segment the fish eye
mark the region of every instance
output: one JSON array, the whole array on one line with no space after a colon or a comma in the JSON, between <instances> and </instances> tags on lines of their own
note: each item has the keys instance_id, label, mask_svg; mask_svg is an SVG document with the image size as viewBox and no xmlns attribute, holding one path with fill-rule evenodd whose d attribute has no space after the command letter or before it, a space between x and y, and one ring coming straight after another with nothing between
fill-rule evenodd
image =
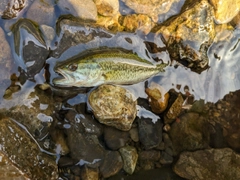
<instances>
[{"instance_id":1,"label":"fish eye","mask_svg":"<svg viewBox=\"0 0 240 180\"><path fill-rule=\"evenodd\" d=\"M71 71L75 71L78 67L79 66L75 63L71 63L73 64L68 65L68 69Z\"/></svg>"}]
</instances>

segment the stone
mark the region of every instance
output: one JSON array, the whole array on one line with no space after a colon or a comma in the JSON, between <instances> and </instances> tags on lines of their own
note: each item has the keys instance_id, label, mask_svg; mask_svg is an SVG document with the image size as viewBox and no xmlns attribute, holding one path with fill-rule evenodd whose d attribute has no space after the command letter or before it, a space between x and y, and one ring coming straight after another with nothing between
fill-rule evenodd
<instances>
[{"instance_id":1,"label":"stone","mask_svg":"<svg viewBox=\"0 0 240 180\"><path fill-rule=\"evenodd\" d=\"M122 147L126 145L126 144L129 140L129 134L128 132L124 132L112 127L105 127L104 130L104 140L108 148L112 150L117 150Z\"/></svg>"},{"instance_id":2,"label":"stone","mask_svg":"<svg viewBox=\"0 0 240 180\"><path fill-rule=\"evenodd\" d=\"M38 145L36 140L31 136L29 134L26 130L17 123L19 122L6 118L0 120L0 137L1 135L0 144L1 144L0 149L21 171L30 179L57 179L58 175L58 169L54 158L43 152L39 149L39 145Z\"/></svg>"},{"instance_id":3,"label":"stone","mask_svg":"<svg viewBox=\"0 0 240 180\"><path fill-rule=\"evenodd\" d=\"M232 0L228 1L220 0L212 0L210 1L214 8L214 12L215 19L217 23L222 24L230 22L238 13L240 9L240 1L238 0Z\"/></svg>"},{"instance_id":4,"label":"stone","mask_svg":"<svg viewBox=\"0 0 240 180\"><path fill-rule=\"evenodd\" d=\"M172 145L173 153L174 155L178 155L180 152L188 150L188 151L192 151L205 148L209 148L208 147L210 137L209 126L210 126L206 119L202 116L198 115L200 114L190 112L190 113L183 114L183 115L179 117L180 121L181 122L174 122L171 127L171 130L169 131L169 135L172 141Z\"/></svg>"},{"instance_id":5,"label":"stone","mask_svg":"<svg viewBox=\"0 0 240 180\"><path fill-rule=\"evenodd\" d=\"M107 178L114 175L119 172L122 168L123 166L123 162L120 153L117 151L108 151L103 159L103 162L101 164L99 169L101 174L104 177L102 178Z\"/></svg>"},{"instance_id":6,"label":"stone","mask_svg":"<svg viewBox=\"0 0 240 180\"><path fill-rule=\"evenodd\" d=\"M152 82L149 87L145 89L145 91L148 96L148 100L150 105L153 112L158 114L161 113L167 108L169 96L169 92L168 94L161 86L157 84Z\"/></svg>"},{"instance_id":7,"label":"stone","mask_svg":"<svg viewBox=\"0 0 240 180\"><path fill-rule=\"evenodd\" d=\"M177 98L175 100L170 106L164 118L164 123L166 124L171 123L176 120L176 119L179 115L182 109L182 106L184 101L181 94L178 94Z\"/></svg>"},{"instance_id":8,"label":"stone","mask_svg":"<svg viewBox=\"0 0 240 180\"><path fill-rule=\"evenodd\" d=\"M139 140L138 129L136 128L131 128L129 132L131 139L135 142L139 142Z\"/></svg>"},{"instance_id":9,"label":"stone","mask_svg":"<svg viewBox=\"0 0 240 180\"><path fill-rule=\"evenodd\" d=\"M138 154L136 149L135 148L135 147L130 146L127 146L120 148L119 151L122 157L123 161L123 168L128 174L132 174L134 172L135 168L138 158Z\"/></svg>"},{"instance_id":10,"label":"stone","mask_svg":"<svg viewBox=\"0 0 240 180\"><path fill-rule=\"evenodd\" d=\"M12 160L8 159L0 150L0 179L7 179L11 180L15 179L22 180L27 180L28 178L15 166L14 165L11 161Z\"/></svg>"},{"instance_id":11,"label":"stone","mask_svg":"<svg viewBox=\"0 0 240 180\"><path fill-rule=\"evenodd\" d=\"M210 149L200 150L193 152L185 152L181 153L179 158L173 168L174 172L180 176L187 179L207 179L212 180L219 179L217 180L235 179L239 179L240 177L240 155L235 153L234 151L228 148L225 148L221 149Z\"/></svg>"},{"instance_id":12,"label":"stone","mask_svg":"<svg viewBox=\"0 0 240 180\"><path fill-rule=\"evenodd\" d=\"M56 17L55 13L54 8L55 3L54 0L35 0L31 5L28 10L26 16L26 18L30 19L39 24L40 25L45 25L52 26L55 21L56 21Z\"/></svg>"},{"instance_id":13,"label":"stone","mask_svg":"<svg viewBox=\"0 0 240 180\"><path fill-rule=\"evenodd\" d=\"M203 0L190 7L185 10L183 10L181 14L175 17L174 19L170 18L168 22L164 23L164 25L156 26L158 27L154 28L158 30L157 34L160 33L164 37L166 45L172 59L174 59L178 61L182 64L190 69L195 72L200 73L208 68L209 58L208 60L207 51L213 41L215 34L215 26L213 16L213 7L209 4L207 0Z\"/></svg>"},{"instance_id":14,"label":"stone","mask_svg":"<svg viewBox=\"0 0 240 180\"><path fill-rule=\"evenodd\" d=\"M97 19L97 10L96 6L92 0L80 0L82 1L75 0L71 0L67 1L63 0L59 0L57 3L58 7L62 10L64 14L71 14L76 17L78 17L85 20L89 20L96 21Z\"/></svg>"},{"instance_id":15,"label":"stone","mask_svg":"<svg viewBox=\"0 0 240 180\"><path fill-rule=\"evenodd\" d=\"M28 5L28 0L3 0L2 2L1 0L0 7L0 15L1 15L3 19L11 19L17 17L19 13L26 5L27 3Z\"/></svg>"},{"instance_id":16,"label":"stone","mask_svg":"<svg viewBox=\"0 0 240 180\"><path fill-rule=\"evenodd\" d=\"M150 149L158 146L162 140L162 124L159 120L153 124L152 119L148 118L140 118L142 119L138 119L138 121L139 139L145 149Z\"/></svg>"},{"instance_id":17,"label":"stone","mask_svg":"<svg viewBox=\"0 0 240 180\"><path fill-rule=\"evenodd\" d=\"M177 0L153 0L149 1L141 0L122 0L126 5L135 11L135 13L140 14L146 14L153 19L156 23L158 20L158 15L163 14L169 11L173 3L179 1Z\"/></svg>"},{"instance_id":18,"label":"stone","mask_svg":"<svg viewBox=\"0 0 240 180\"><path fill-rule=\"evenodd\" d=\"M98 180L99 178L99 170L95 168L91 168L85 165L84 165L81 171L81 179L86 180Z\"/></svg>"},{"instance_id":19,"label":"stone","mask_svg":"<svg viewBox=\"0 0 240 180\"><path fill-rule=\"evenodd\" d=\"M95 3L97 8L98 14L99 14L103 16L109 16L111 17L117 15L119 12L119 1L117 0L94 0Z\"/></svg>"},{"instance_id":20,"label":"stone","mask_svg":"<svg viewBox=\"0 0 240 180\"><path fill-rule=\"evenodd\" d=\"M124 31L132 32L139 31L139 30L145 33L146 34L148 34L151 30L155 24L152 22L151 18L146 15L142 14L131 14L133 15L120 16L119 19L119 24L124 27L123 28Z\"/></svg>"},{"instance_id":21,"label":"stone","mask_svg":"<svg viewBox=\"0 0 240 180\"><path fill-rule=\"evenodd\" d=\"M167 165L172 163L173 161L173 157L164 151L161 153L160 161L159 162L163 165Z\"/></svg>"},{"instance_id":22,"label":"stone","mask_svg":"<svg viewBox=\"0 0 240 180\"><path fill-rule=\"evenodd\" d=\"M161 155L160 152L161 151L153 150L149 150L145 151L141 151L139 154L139 160L142 161L147 161L145 160L152 161L157 161L159 160Z\"/></svg>"},{"instance_id":23,"label":"stone","mask_svg":"<svg viewBox=\"0 0 240 180\"><path fill-rule=\"evenodd\" d=\"M92 91L89 95L88 100L90 107L92 110L95 117L99 122L108 126L111 126L123 131L127 131L130 130L132 124L136 116L137 112L136 105L136 101L132 98L134 98L132 94L127 90L119 86L111 85L101 85Z\"/></svg>"}]
</instances>

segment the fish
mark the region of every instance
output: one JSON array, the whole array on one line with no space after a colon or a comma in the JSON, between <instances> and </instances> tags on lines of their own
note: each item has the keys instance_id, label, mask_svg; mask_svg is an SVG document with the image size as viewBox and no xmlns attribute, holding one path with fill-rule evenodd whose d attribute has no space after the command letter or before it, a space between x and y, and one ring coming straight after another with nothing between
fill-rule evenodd
<instances>
[{"instance_id":1,"label":"fish","mask_svg":"<svg viewBox=\"0 0 240 180\"><path fill-rule=\"evenodd\" d=\"M56 64L55 71L62 76L60 77L54 78L52 82L55 86L72 87L91 87L98 86L104 84L124 85L135 84L145 80L164 71L164 68L168 65L163 63L155 65L133 53L126 52L126 50L122 49L117 49L109 49L105 50L88 50L74 57L62 62Z\"/></svg>"}]
</instances>

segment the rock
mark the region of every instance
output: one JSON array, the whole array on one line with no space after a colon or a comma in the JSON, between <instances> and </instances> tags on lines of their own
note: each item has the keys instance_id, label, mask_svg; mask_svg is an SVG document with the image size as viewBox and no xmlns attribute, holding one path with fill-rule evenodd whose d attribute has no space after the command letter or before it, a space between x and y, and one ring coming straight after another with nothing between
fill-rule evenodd
<instances>
[{"instance_id":1,"label":"rock","mask_svg":"<svg viewBox=\"0 0 240 180\"><path fill-rule=\"evenodd\" d=\"M5 19L11 19L17 16L18 16L19 12L23 9L28 2L27 1L29 0L3 0L0 4L0 15L2 15L2 18Z\"/></svg>"},{"instance_id":2,"label":"rock","mask_svg":"<svg viewBox=\"0 0 240 180\"><path fill-rule=\"evenodd\" d=\"M86 180L98 180L99 178L99 170L95 168L96 169L92 168L87 167L89 166L84 165L81 172L81 179Z\"/></svg>"},{"instance_id":3,"label":"rock","mask_svg":"<svg viewBox=\"0 0 240 180\"><path fill-rule=\"evenodd\" d=\"M6 157L10 158L13 163L30 179L57 179L58 175L58 171L56 163L54 158L52 158L47 154L43 153L39 148L39 144L36 144L36 140L26 132L24 128L20 127L17 123L12 120L6 118L0 120L0 135L1 137L0 142L1 146L1 150L6 156Z\"/></svg>"},{"instance_id":4,"label":"rock","mask_svg":"<svg viewBox=\"0 0 240 180\"><path fill-rule=\"evenodd\" d=\"M122 167L123 167L123 163L120 153L117 151L108 151L110 152L106 153L105 158L104 156L103 161L101 165L100 166L100 173L102 174L103 178L107 178L114 175L119 172Z\"/></svg>"},{"instance_id":5,"label":"rock","mask_svg":"<svg viewBox=\"0 0 240 180\"><path fill-rule=\"evenodd\" d=\"M239 163L240 159L240 155L235 153L234 151L228 148L223 148L225 149L211 149L201 150L193 152L184 152L180 155L179 159L173 168L174 172L180 176L187 179L207 179L212 180L219 179L217 180L235 179L239 179L240 177L240 168Z\"/></svg>"},{"instance_id":6,"label":"rock","mask_svg":"<svg viewBox=\"0 0 240 180\"><path fill-rule=\"evenodd\" d=\"M76 17L78 17L85 20L89 20L96 21L97 19L97 10L96 6L92 0L80 0L82 1L75 0L71 0L67 1L63 0L59 0L57 3L58 7L62 10L64 14L71 14Z\"/></svg>"},{"instance_id":7,"label":"rock","mask_svg":"<svg viewBox=\"0 0 240 180\"><path fill-rule=\"evenodd\" d=\"M150 149L158 146L162 140L162 124L159 120L153 124L152 119L148 118L142 118L137 120L138 124L139 134L140 143L141 142L145 149Z\"/></svg>"},{"instance_id":8,"label":"rock","mask_svg":"<svg viewBox=\"0 0 240 180\"><path fill-rule=\"evenodd\" d=\"M149 161L159 161L160 157L161 156L160 151L154 150L148 150L146 151L141 151L139 154L139 159L140 161L144 161L148 160Z\"/></svg>"},{"instance_id":9,"label":"rock","mask_svg":"<svg viewBox=\"0 0 240 180\"><path fill-rule=\"evenodd\" d=\"M31 5L27 12L26 17L27 18L32 20L40 25L47 25L52 26L56 19L55 10L54 12L54 7L55 3L54 0L35 0Z\"/></svg>"},{"instance_id":10,"label":"rock","mask_svg":"<svg viewBox=\"0 0 240 180\"><path fill-rule=\"evenodd\" d=\"M213 14L213 7L209 4L207 0L203 0L198 3L195 3L194 6L191 6L184 11L174 19L171 18L159 27L155 28L158 29L157 35L158 33L162 34L166 42L167 48L170 54L171 58L178 61L185 66L190 68L194 72L200 73L208 68L209 59L208 61L207 51L213 41L215 34Z\"/></svg>"},{"instance_id":11,"label":"rock","mask_svg":"<svg viewBox=\"0 0 240 180\"><path fill-rule=\"evenodd\" d=\"M110 38L114 35L102 28L90 23L83 23L82 20L69 15L62 15L64 16L60 16L56 24L56 31L57 35L61 37L58 43L58 45L56 49L52 52L51 56L57 58L61 56L61 54L69 48L73 46L75 46L79 44L84 44L93 40L96 38ZM61 36L59 35L62 34Z\"/></svg>"},{"instance_id":12,"label":"rock","mask_svg":"<svg viewBox=\"0 0 240 180\"><path fill-rule=\"evenodd\" d=\"M169 135L172 141L173 147L173 154L176 155L183 151L192 151L200 149L207 148L209 143L209 133L210 135L209 129L209 125L206 120L203 116L199 116L199 114L195 113L186 113L179 117L180 121L181 122L174 122L171 127L171 130L169 131Z\"/></svg>"},{"instance_id":13,"label":"rock","mask_svg":"<svg viewBox=\"0 0 240 180\"><path fill-rule=\"evenodd\" d=\"M51 47L51 45L55 36L55 30L51 27L44 24L42 25L40 25L40 29L42 32L44 36L46 42L46 46L49 47Z\"/></svg>"},{"instance_id":14,"label":"rock","mask_svg":"<svg viewBox=\"0 0 240 180\"><path fill-rule=\"evenodd\" d=\"M104 140L108 148L112 150L117 150L122 147L126 145L126 144L129 140L129 133L127 132L123 132L115 128L109 127L105 127L104 130Z\"/></svg>"},{"instance_id":15,"label":"rock","mask_svg":"<svg viewBox=\"0 0 240 180\"><path fill-rule=\"evenodd\" d=\"M139 142L139 140L138 129L136 128L131 128L129 132L131 139L135 142Z\"/></svg>"},{"instance_id":16,"label":"rock","mask_svg":"<svg viewBox=\"0 0 240 180\"><path fill-rule=\"evenodd\" d=\"M117 15L119 12L119 1L117 0L94 0L95 3L97 8L97 11L100 15L105 16L109 16L111 17Z\"/></svg>"},{"instance_id":17,"label":"rock","mask_svg":"<svg viewBox=\"0 0 240 180\"><path fill-rule=\"evenodd\" d=\"M150 16L152 20L153 19L156 23L158 20L158 15L163 14L169 11L170 8L175 1L177 2L179 0L153 0L149 2L150 1L140 0L122 0L126 5L135 11L135 13L140 14L146 14Z\"/></svg>"},{"instance_id":18,"label":"rock","mask_svg":"<svg viewBox=\"0 0 240 180\"><path fill-rule=\"evenodd\" d=\"M0 179L10 179L8 180L12 179L25 180L29 179L25 176L24 176L22 172L15 166L14 165L11 161L12 160L8 159L0 150Z\"/></svg>"},{"instance_id":19,"label":"rock","mask_svg":"<svg viewBox=\"0 0 240 180\"><path fill-rule=\"evenodd\" d=\"M134 172L136 164L138 159L138 155L137 151L134 147L130 146L126 146L121 148L120 147L119 151L122 157L123 161L123 168L128 174L132 174Z\"/></svg>"},{"instance_id":20,"label":"rock","mask_svg":"<svg viewBox=\"0 0 240 180\"><path fill-rule=\"evenodd\" d=\"M119 86L109 85L101 85L92 91L89 95L88 101L91 108L95 117L99 122L104 124L110 126L114 127L123 131L127 131L130 130L132 124L136 116L137 111L136 106L136 101L133 100L133 95L127 90Z\"/></svg>"},{"instance_id":21,"label":"rock","mask_svg":"<svg viewBox=\"0 0 240 180\"><path fill-rule=\"evenodd\" d=\"M158 114L161 113L167 108L169 96L169 92L168 94L161 86L157 84L152 82L149 87L145 89L145 91L148 96L149 103L153 112Z\"/></svg>"},{"instance_id":22,"label":"rock","mask_svg":"<svg viewBox=\"0 0 240 180\"><path fill-rule=\"evenodd\" d=\"M163 166L164 165L171 164L173 161L173 157L164 151L161 153L160 162Z\"/></svg>"},{"instance_id":23,"label":"rock","mask_svg":"<svg viewBox=\"0 0 240 180\"><path fill-rule=\"evenodd\" d=\"M238 13L240 9L240 1L238 0L232 0L227 2L223 0L212 0L210 1L213 6L215 11L214 10L215 19L217 23L222 24L230 22Z\"/></svg>"},{"instance_id":24,"label":"rock","mask_svg":"<svg viewBox=\"0 0 240 180\"><path fill-rule=\"evenodd\" d=\"M123 31L134 32L137 30L139 30L145 33L146 34L148 34L151 30L155 24L152 22L151 18L146 15L142 14L131 14L133 15L120 16L119 19L119 24L124 27Z\"/></svg>"},{"instance_id":25,"label":"rock","mask_svg":"<svg viewBox=\"0 0 240 180\"><path fill-rule=\"evenodd\" d=\"M176 119L179 115L182 109L182 106L184 101L181 94L178 94L178 95L174 102L172 103L174 104L171 104L164 118L164 123L166 124L171 123L176 120Z\"/></svg>"}]
</instances>

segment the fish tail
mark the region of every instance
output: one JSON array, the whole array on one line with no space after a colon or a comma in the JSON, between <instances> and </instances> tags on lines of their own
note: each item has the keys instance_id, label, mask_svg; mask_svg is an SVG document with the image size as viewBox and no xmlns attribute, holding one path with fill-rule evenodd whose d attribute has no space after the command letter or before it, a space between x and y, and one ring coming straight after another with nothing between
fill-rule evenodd
<instances>
[{"instance_id":1,"label":"fish tail","mask_svg":"<svg viewBox=\"0 0 240 180\"><path fill-rule=\"evenodd\" d=\"M163 69L169 64L162 63L160 64L158 64L156 65L158 70L161 72L162 72L166 71Z\"/></svg>"}]
</instances>

